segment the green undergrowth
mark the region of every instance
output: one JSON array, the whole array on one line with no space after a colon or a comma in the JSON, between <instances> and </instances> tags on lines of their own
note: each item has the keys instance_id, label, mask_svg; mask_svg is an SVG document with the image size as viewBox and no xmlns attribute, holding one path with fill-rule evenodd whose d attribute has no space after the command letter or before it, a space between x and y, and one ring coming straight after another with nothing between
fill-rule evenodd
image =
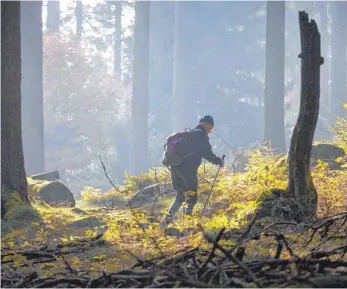
<instances>
[{"instance_id":1,"label":"green undergrowth","mask_svg":"<svg viewBox=\"0 0 347 289\"><path fill-rule=\"evenodd\" d=\"M164 214L175 196L169 195L160 197L154 207L152 200L142 206L132 209L126 206L126 202L140 189L152 184L170 184L170 177L168 169L155 168L136 177L128 175L123 186L105 193L87 186L82 193L82 200L77 203L77 208L53 208L48 205L33 205L29 212L35 212L37 218L26 218L22 227L13 226L13 219L17 222L22 215L16 214L14 209L2 222L2 253L12 252L17 267L21 267L25 271L35 266L42 278L49 276L58 270L63 270L65 265L62 259L51 263L35 264L16 253L22 250L31 250L45 246L50 247L60 244L63 252L70 250L69 243L103 234L100 245L92 246L82 253L74 254L66 254L65 259L74 269L90 269L98 276L100 270L112 271L127 268L135 263L137 258L149 259L162 254L173 254L179 250L193 248L199 245L205 248L209 247L198 228L199 223L206 232L215 233L222 228L238 230L243 230L260 203L270 196L265 193L274 188L281 190L286 189L288 173L284 156L275 153L264 149L251 152L249 162L244 173L233 173L227 169L221 169L218 178L203 216L200 218L201 211L210 189L217 170L216 166L210 165L202 166L199 170L199 182L198 201L192 217L183 218L181 212L177 213L173 226L180 230L189 229L191 233L181 238L167 236L159 227L159 220ZM347 170L342 166L342 170L332 170L325 162L319 161L312 171L313 180L318 193L318 218L330 216L347 210ZM276 253L269 246L253 241L249 241L249 256L268 258ZM230 239L221 241L225 246L235 244L236 240ZM9 264L4 264L2 270L13 270ZM22 207L18 212L27 212ZM303 255L306 249L302 249Z\"/></svg>"},{"instance_id":2,"label":"green undergrowth","mask_svg":"<svg viewBox=\"0 0 347 289\"><path fill-rule=\"evenodd\" d=\"M53 208L46 205L33 205L33 210L38 213L39 219L26 222L26 227L15 228L2 235L2 246L3 252L17 252L21 250L31 250L45 246L51 247L60 244L63 252L70 250L69 243L86 238L91 238L103 233L103 245L92 247L80 254L67 254L65 258L74 269L89 269L97 275L99 271L105 269L109 271L128 268L136 262L135 256L146 259L152 258L162 254L172 254L182 249L190 249L200 245L206 248L210 247L202 237L197 225L200 224L206 232L215 233L223 227L227 229L243 229L252 214L264 197L264 192L270 188L285 189L287 181L287 170L285 162L281 162L282 156L276 155L271 152L257 151L251 154L250 162L245 173L232 174L228 169L222 169L218 178L203 218L199 217L204 202L216 172L216 166L207 166L199 170L200 187L199 192L199 201L195 208L193 218L183 218L179 211L173 225L179 230L190 229L191 233L181 238L166 236L159 227L158 218L152 223L149 217L151 205L132 209L125 207L116 209L112 209L89 204L87 199L77 203L78 208ZM347 210L347 170L334 171L329 169L327 164L319 162L312 172L315 185L319 195L318 216L322 217L332 215ZM46 277L53 272L64 269L64 261L34 265L23 256L16 256L16 265L23 266L23 270L35 266L41 277ZM254 247L251 253L255 256L268 256L276 253L271 249L252 240L249 245ZM155 213L161 218L174 196L166 196L159 201L160 205L156 206ZM137 189L142 185L141 180L145 178L147 186L150 179L155 184L154 169L148 174L143 174L136 179ZM105 196L100 196L101 192L90 188L88 193L93 195L95 199L116 195L118 192L111 191ZM235 244L235 239L220 241L226 246ZM157 175L166 176L167 172L162 169L157 169ZM5 263L1 270L12 270ZM2 227L11 221L7 219L2 222Z\"/></svg>"}]
</instances>

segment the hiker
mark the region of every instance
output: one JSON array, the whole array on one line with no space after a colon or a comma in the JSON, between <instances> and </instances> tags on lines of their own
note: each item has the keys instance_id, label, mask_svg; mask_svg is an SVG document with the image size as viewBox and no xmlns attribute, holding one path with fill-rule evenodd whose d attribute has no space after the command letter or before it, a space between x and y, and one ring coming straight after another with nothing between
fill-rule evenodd
<instances>
[{"instance_id":1,"label":"hiker","mask_svg":"<svg viewBox=\"0 0 347 289\"><path fill-rule=\"evenodd\" d=\"M162 219L161 226L162 228L171 223L175 214L185 200L187 202L187 206L183 209L183 213L187 215L192 215L193 209L197 201L198 177L198 169L202 162L202 158L216 165L224 166L224 161L213 153L212 150L208 135L211 131L214 125L214 121L212 117L207 115L200 119L199 124L196 128L185 132L187 134L178 141L174 140L175 144L174 148L176 156L178 155L181 158L176 165L170 165L172 183L173 187L176 192L176 197L174 201L171 205L166 216ZM185 133L176 133L173 136L180 134L180 136ZM163 164L168 165L170 162L165 163L163 160Z\"/></svg>"}]
</instances>

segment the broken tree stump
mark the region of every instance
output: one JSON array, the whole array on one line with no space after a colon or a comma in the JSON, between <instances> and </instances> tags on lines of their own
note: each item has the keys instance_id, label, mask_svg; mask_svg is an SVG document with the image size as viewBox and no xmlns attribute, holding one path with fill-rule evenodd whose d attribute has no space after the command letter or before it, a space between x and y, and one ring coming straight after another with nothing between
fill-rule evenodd
<instances>
[{"instance_id":1,"label":"broken tree stump","mask_svg":"<svg viewBox=\"0 0 347 289\"><path fill-rule=\"evenodd\" d=\"M297 217L298 222L316 218L317 194L312 178L311 173L310 159L313 140L319 113L320 93L320 67L325 60L321 56L321 51L320 34L316 22L313 20L309 21L308 14L304 11L300 11L299 16L301 47L301 52L298 57L301 58L301 97L299 115L292 135L288 160L289 169L288 192L297 200L300 205Z\"/></svg>"}]
</instances>

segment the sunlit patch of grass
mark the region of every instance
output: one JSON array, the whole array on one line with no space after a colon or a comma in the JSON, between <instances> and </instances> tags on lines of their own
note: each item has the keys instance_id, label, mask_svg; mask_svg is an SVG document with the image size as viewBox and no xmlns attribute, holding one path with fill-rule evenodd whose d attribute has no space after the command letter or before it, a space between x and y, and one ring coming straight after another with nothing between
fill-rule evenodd
<instances>
[{"instance_id":1,"label":"sunlit patch of grass","mask_svg":"<svg viewBox=\"0 0 347 289\"><path fill-rule=\"evenodd\" d=\"M51 246L62 243L62 252L69 252L69 243L86 238L91 238L103 233L100 244L89 248L81 255L68 257L72 267L94 270L96 278L101 270L113 271L127 268L137 263L135 256L145 259L155 258L160 254L171 255L182 249L191 249L199 246L205 249L212 247L203 238L198 226L200 223L206 233L214 235L224 226L227 230L242 230L249 221L265 193L273 188L285 189L287 184L287 166L282 156L264 150L251 153L249 163L244 173L233 174L227 169L221 170L203 216L199 217L215 176L217 168L211 165L207 165L199 170L199 184L198 201L192 217L182 217L180 210L177 214L174 223L169 227L174 227L179 231L188 232L186 236L178 238L165 235L158 222L174 199L172 195L158 198L154 208L155 220L150 220L153 206L153 199L141 207L132 209L122 205L116 209L109 209L117 202L126 202L139 188L159 182L170 183L168 171L164 169L154 169L137 177L128 175L126 183L118 192L112 190L105 194L90 187L83 195L83 199L77 202L77 208L52 208L47 205L32 205L39 218L27 222L24 228L14 228L2 236L2 247L11 252L42 246ZM319 161L317 165L312 171L313 180L319 196L318 209L318 217L325 217L347 210L347 170L331 170L327 164ZM258 241L249 241L247 258L268 258L274 256L274 238L268 237ZM38 265L39 276L46 276L64 269L64 262L60 260L57 262ZM303 243L297 243L296 247L300 256L304 256L309 250L301 248ZM219 241L226 246L235 245L235 239ZM15 256L17 264L28 264L25 258ZM297 235L288 233L286 237L292 241ZM289 258L289 253L284 251L282 257ZM3 270L11 270L10 266L3 266ZM320 240L313 239L313 243Z\"/></svg>"}]
</instances>

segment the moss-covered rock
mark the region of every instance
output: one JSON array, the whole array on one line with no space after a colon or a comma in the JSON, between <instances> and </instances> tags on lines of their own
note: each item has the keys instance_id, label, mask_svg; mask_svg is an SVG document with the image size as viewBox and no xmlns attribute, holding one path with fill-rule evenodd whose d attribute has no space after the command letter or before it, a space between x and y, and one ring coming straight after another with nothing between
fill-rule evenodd
<instances>
[{"instance_id":1,"label":"moss-covered rock","mask_svg":"<svg viewBox=\"0 0 347 289\"><path fill-rule=\"evenodd\" d=\"M31 198L37 198L43 201L51 206L58 207L75 207L76 202L74 196L70 190L66 186L61 183L56 181L34 180L30 178L27 178L28 184L28 196Z\"/></svg>"},{"instance_id":2,"label":"moss-covered rock","mask_svg":"<svg viewBox=\"0 0 347 289\"><path fill-rule=\"evenodd\" d=\"M340 169L342 163L336 162L336 159L345 157L345 154L344 149L334 145L325 143L326 144L322 143L323 144L317 144L312 146L311 156L312 160L312 164L314 167L317 163L317 160L321 160L328 163L330 168L333 169Z\"/></svg>"}]
</instances>

